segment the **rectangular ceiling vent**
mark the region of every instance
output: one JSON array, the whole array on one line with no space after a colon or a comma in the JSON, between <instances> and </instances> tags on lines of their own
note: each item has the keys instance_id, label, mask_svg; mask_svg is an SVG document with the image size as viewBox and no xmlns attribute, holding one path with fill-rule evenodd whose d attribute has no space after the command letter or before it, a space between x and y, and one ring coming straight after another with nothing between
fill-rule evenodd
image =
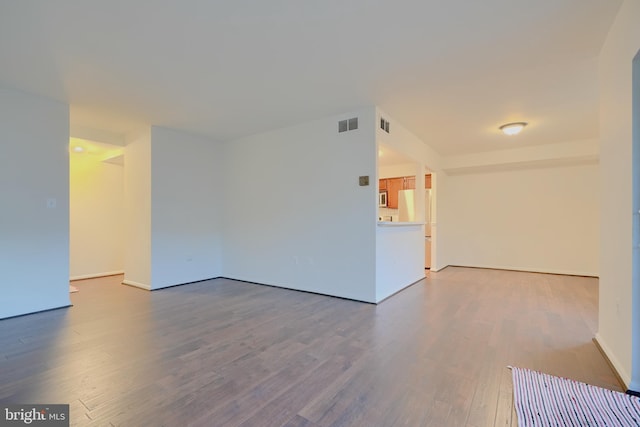
<instances>
[{"instance_id":1,"label":"rectangular ceiling vent","mask_svg":"<svg viewBox=\"0 0 640 427\"><path fill-rule=\"evenodd\" d=\"M354 118L349 119L345 120L342 120L338 122L338 132L340 133L353 130L357 130L358 128L358 118L356 117Z\"/></svg>"},{"instance_id":2,"label":"rectangular ceiling vent","mask_svg":"<svg viewBox=\"0 0 640 427\"><path fill-rule=\"evenodd\" d=\"M389 128L389 121L388 121L381 117L380 120L380 128L385 131L385 132L390 133Z\"/></svg>"}]
</instances>

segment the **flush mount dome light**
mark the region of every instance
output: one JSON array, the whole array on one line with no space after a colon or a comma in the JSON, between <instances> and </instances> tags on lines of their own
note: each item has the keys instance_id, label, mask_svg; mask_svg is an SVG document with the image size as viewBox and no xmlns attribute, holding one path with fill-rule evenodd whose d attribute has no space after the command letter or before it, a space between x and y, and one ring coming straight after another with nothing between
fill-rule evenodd
<instances>
[{"instance_id":1,"label":"flush mount dome light","mask_svg":"<svg viewBox=\"0 0 640 427\"><path fill-rule=\"evenodd\" d=\"M74 152L78 153L82 153L84 150L84 148L80 146L74 146L73 149Z\"/></svg>"},{"instance_id":2,"label":"flush mount dome light","mask_svg":"<svg viewBox=\"0 0 640 427\"><path fill-rule=\"evenodd\" d=\"M523 129L527 124L526 122L515 122L513 123L504 124L498 128L505 134L508 135L515 135L521 132Z\"/></svg>"}]
</instances>

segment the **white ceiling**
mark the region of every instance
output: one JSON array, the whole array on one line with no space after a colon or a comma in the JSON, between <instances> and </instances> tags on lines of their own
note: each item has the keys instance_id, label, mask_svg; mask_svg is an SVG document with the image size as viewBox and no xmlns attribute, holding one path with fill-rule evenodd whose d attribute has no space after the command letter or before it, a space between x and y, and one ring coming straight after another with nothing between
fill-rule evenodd
<instances>
[{"instance_id":1,"label":"white ceiling","mask_svg":"<svg viewBox=\"0 0 640 427\"><path fill-rule=\"evenodd\" d=\"M374 0L307 1L293 0L113 0L105 1L67 0L7 0L0 3L0 83L70 103L72 125L123 133L151 124L186 130L222 141L375 104L404 125L443 155L487 151L521 145L547 144L598 137L597 55L622 0L401 0L393 2ZM499 135L497 126L508 121L529 121L530 125L516 140Z\"/></svg>"}]
</instances>

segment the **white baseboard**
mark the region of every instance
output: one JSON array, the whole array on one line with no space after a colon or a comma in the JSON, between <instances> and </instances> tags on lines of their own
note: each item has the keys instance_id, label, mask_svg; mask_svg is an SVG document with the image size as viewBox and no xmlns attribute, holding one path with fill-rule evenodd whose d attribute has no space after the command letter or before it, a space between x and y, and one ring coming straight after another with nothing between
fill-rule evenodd
<instances>
[{"instance_id":1,"label":"white baseboard","mask_svg":"<svg viewBox=\"0 0 640 427\"><path fill-rule=\"evenodd\" d=\"M599 277L597 273L586 271L581 272L572 270L546 269L522 267L505 266L495 265L481 265L483 264L470 265L450 264L451 267L461 267L476 268L500 270L514 271L561 275L588 277Z\"/></svg>"},{"instance_id":2,"label":"white baseboard","mask_svg":"<svg viewBox=\"0 0 640 427\"><path fill-rule=\"evenodd\" d=\"M623 382L626 389L630 389L631 379L631 375L627 372L619 361L615 356L611 349L605 342L600 334L596 332L595 338L594 338L599 346L618 375Z\"/></svg>"},{"instance_id":3,"label":"white baseboard","mask_svg":"<svg viewBox=\"0 0 640 427\"><path fill-rule=\"evenodd\" d=\"M126 279L122 281L122 284L130 286L139 288L150 291L151 289L150 285L145 284L129 280Z\"/></svg>"},{"instance_id":4,"label":"white baseboard","mask_svg":"<svg viewBox=\"0 0 640 427\"><path fill-rule=\"evenodd\" d=\"M74 276L70 277L69 281L73 281L82 280L96 278L110 276L124 274L124 271L113 271L109 272L106 272L91 274Z\"/></svg>"}]
</instances>

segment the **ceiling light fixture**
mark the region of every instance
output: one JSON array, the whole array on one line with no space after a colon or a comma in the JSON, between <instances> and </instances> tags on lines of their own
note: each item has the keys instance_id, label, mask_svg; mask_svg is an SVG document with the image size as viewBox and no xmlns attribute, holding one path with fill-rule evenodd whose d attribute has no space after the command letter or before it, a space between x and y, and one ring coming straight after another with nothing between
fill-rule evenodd
<instances>
[{"instance_id":1,"label":"ceiling light fixture","mask_svg":"<svg viewBox=\"0 0 640 427\"><path fill-rule=\"evenodd\" d=\"M499 127L499 129L506 135L510 135L508 136L519 134L527 124L526 122L515 122L511 123L505 124Z\"/></svg>"},{"instance_id":2,"label":"ceiling light fixture","mask_svg":"<svg viewBox=\"0 0 640 427\"><path fill-rule=\"evenodd\" d=\"M80 146L75 146L74 148L73 146L73 151L77 153L80 153L84 151L84 148Z\"/></svg>"}]
</instances>

